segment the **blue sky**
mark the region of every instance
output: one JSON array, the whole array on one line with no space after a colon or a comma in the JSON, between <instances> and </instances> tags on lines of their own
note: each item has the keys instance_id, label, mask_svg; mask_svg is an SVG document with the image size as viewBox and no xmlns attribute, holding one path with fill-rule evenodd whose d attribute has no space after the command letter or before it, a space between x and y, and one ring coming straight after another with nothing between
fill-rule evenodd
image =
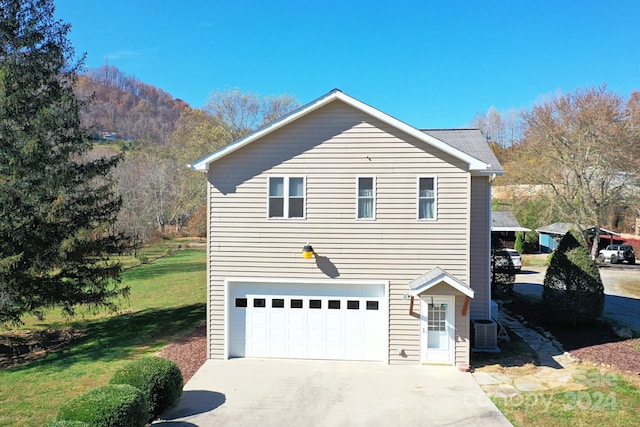
<instances>
[{"instance_id":1,"label":"blue sky","mask_svg":"<svg viewBox=\"0 0 640 427\"><path fill-rule=\"evenodd\" d=\"M87 52L86 67L98 67L107 62L146 83L159 87L195 107L202 107L212 91L237 88L263 95L292 94L302 105L336 88L418 128L465 127L478 112L486 112L491 105L503 112L512 108L526 109L556 93L606 83L609 89L625 97L640 87L640 4L637 0L623 1L560 0L516 1L428 1L272 0L268 1L230 0L56 0L56 16L73 26L69 37L77 53Z\"/></svg>"}]
</instances>

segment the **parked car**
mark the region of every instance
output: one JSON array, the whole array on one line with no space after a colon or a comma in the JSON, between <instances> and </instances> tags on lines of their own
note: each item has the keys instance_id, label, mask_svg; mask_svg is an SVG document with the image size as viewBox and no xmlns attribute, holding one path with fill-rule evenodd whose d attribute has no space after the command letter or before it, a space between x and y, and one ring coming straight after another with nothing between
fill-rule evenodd
<instances>
[{"instance_id":1,"label":"parked car","mask_svg":"<svg viewBox=\"0 0 640 427\"><path fill-rule=\"evenodd\" d=\"M510 294L513 289L513 285L515 281L515 270L513 261L507 249L502 248L498 249L492 249L491 254L491 279L492 291L495 295L500 292Z\"/></svg>"},{"instance_id":2,"label":"parked car","mask_svg":"<svg viewBox=\"0 0 640 427\"><path fill-rule=\"evenodd\" d=\"M633 247L631 245L619 244L610 244L604 249L599 252L598 258L600 262L604 262L608 261L613 264L620 263L626 261L630 264L635 264L635 255Z\"/></svg>"},{"instance_id":3,"label":"parked car","mask_svg":"<svg viewBox=\"0 0 640 427\"><path fill-rule=\"evenodd\" d=\"M516 273L521 271L522 265L522 260L520 255L519 252L514 249L506 249L506 250L509 254L513 263L513 267L516 272Z\"/></svg>"}]
</instances>

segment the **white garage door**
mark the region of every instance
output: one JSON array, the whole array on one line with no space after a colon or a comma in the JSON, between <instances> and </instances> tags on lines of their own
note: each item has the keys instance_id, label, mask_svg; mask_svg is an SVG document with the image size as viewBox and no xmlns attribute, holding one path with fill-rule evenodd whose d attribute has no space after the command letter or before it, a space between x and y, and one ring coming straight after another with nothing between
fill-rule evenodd
<instances>
[{"instance_id":1,"label":"white garage door","mask_svg":"<svg viewBox=\"0 0 640 427\"><path fill-rule=\"evenodd\" d=\"M318 285L237 283L230 286L228 303L230 319L229 332L229 357L262 357L383 361L387 358L387 319L386 288L384 284L364 284Z\"/></svg>"}]
</instances>

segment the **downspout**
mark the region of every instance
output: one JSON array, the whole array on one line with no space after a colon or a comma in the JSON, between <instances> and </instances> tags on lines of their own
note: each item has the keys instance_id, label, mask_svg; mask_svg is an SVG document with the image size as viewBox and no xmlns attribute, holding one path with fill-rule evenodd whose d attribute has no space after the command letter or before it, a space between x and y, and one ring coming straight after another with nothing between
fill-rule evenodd
<instances>
[{"instance_id":1,"label":"downspout","mask_svg":"<svg viewBox=\"0 0 640 427\"><path fill-rule=\"evenodd\" d=\"M493 316L491 305L492 298L491 291L492 293L491 279L492 281L491 272L491 241L492 233L491 229L492 223L492 185L496 178L496 174L492 174L489 178L488 199L488 225L487 230L488 236L486 246L487 244L486 253L488 254L487 273L487 297L488 299L486 303L488 316L489 321Z\"/></svg>"}]
</instances>

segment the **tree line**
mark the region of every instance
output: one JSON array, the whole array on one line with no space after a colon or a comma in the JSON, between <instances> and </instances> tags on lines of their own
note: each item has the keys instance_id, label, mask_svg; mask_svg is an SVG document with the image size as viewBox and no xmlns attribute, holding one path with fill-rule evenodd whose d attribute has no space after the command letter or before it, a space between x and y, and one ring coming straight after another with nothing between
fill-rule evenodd
<instances>
[{"instance_id":1,"label":"tree line","mask_svg":"<svg viewBox=\"0 0 640 427\"><path fill-rule=\"evenodd\" d=\"M574 223L583 230L592 227L596 230L592 252L593 256L597 255L599 232L602 227L624 232L634 232L635 218L640 216L640 92L633 91L627 100L603 86L579 88L570 93L560 95L538 104L526 111L510 112L506 118L493 109L476 117L472 123L480 128L487 139L493 143L494 149L507 174L496 180L496 185L528 186L532 191L513 191L508 201L522 225L533 229L557 221Z\"/></svg>"}]
</instances>

